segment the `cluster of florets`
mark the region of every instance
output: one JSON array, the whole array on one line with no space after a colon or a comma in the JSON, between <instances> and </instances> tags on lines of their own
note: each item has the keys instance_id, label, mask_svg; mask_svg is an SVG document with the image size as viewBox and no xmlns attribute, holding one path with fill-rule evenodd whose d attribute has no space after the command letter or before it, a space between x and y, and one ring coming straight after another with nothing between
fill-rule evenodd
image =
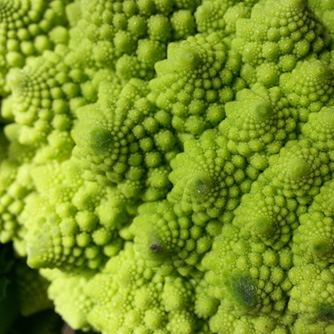
<instances>
[{"instance_id":1,"label":"cluster of florets","mask_svg":"<svg viewBox=\"0 0 334 334\"><path fill-rule=\"evenodd\" d=\"M0 91L2 95L2 116L0 184L0 242L13 242L16 253L50 282L48 293L58 313L74 328L112 334L190 334L283 333L328 334L334 332L334 99L333 4L302 0L202 0L91 0L4 1L0 2ZM34 298L32 311L49 307L44 298Z\"/></svg>"}]
</instances>

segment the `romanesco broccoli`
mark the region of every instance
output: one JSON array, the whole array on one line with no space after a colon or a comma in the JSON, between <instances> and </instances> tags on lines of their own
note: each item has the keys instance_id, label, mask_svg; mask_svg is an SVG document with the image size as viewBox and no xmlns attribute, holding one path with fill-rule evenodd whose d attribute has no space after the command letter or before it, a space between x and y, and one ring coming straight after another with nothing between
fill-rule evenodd
<instances>
[{"instance_id":1,"label":"romanesco broccoli","mask_svg":"<svg viewBox=\"0 0 334 334\"><path fill-rule=\"evenodd\" d=\"M0 243L0 302L11 300L11 318L0 324L7 332L19 313L25 316L41 314L41 324L26 331L59 334L59 326L47 326L40 311L52 308L74 329L105 334L334 334L334 1L307 0L0 0ZM1 250L13 247L15 252L1 259Z\"/></svg>"}]
</instances>

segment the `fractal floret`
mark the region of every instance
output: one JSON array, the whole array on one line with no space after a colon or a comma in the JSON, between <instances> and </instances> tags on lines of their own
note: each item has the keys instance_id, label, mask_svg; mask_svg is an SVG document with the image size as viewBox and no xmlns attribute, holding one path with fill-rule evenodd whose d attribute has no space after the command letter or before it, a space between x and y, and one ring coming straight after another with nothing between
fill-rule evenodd
<instances>
[{"instance_id":1,"label":"fractal floret","mask_svg":"<svg viewBox=\"0 0 334 334\"><path fill-rule=\"evenodd\" d=\"M60 334L40 314L51 308L73 329L89 333L116 334L334 334L334 1L291 0L0 0L0 84L1 106L0 129L0 329L6 334L21 315L33 317L41 325L25 330L35 334Z\"/></svg>"}]
</instances>

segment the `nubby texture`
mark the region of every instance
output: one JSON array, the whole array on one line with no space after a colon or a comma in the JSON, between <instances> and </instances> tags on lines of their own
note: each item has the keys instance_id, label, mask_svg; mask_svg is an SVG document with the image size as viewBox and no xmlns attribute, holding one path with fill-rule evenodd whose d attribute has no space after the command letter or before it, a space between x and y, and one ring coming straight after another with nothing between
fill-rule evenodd
<instances>
[{"instance_id":1,"label":"nubby texture","mask_svg":"<svg viewBox=\"0 0 334 334\"><path fill-rule=\"evenodd\" d=\"M0 0L0 92L1 96L0 171L0 243L13 243L16 256L22 258L16 271L22 314L31 314L52 306L45 294L53 301L55 309L72 328L108 334L334 334L334 1L291 0Z\"/></svg>"}]
</instances>

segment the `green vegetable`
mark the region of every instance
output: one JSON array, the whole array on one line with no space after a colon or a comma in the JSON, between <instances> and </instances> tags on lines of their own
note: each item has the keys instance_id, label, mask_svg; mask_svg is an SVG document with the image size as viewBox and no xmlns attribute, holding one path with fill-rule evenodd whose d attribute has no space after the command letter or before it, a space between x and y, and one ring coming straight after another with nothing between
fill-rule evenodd
<instances>
[{"instance_id":1,"label":"green vegetable","mask_svg":"<svg viewBox=\"0 0 334 334\"><path fill-rule=\"evenodd\" d=\"M58 333L62 322L54 313L45 310L52 308L76 331L110 334L305 334L334 334L334 1L287 0L0 0L0 93L1 98L0 137L0 306L8 304L0 332ZM27 316L23 327L17 323Z\"/></svg>"}]
</instances>

